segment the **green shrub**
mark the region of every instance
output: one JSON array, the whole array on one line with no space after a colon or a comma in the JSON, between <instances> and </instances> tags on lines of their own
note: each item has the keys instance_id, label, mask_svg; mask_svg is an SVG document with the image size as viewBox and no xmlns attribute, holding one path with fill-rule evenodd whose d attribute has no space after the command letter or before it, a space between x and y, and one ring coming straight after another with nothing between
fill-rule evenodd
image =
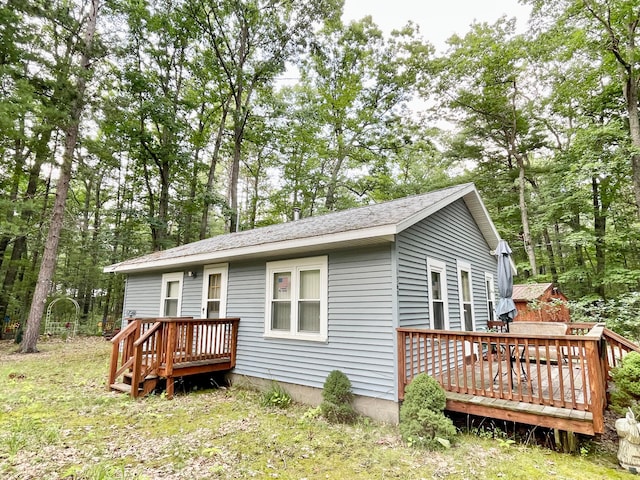
<instances>
[{"instance_id":1,"label":"green shrub","mask_svg":"<svg viewBox=\"0 0 640 480\"><path fill-rule=\"evenodd\" d=\"M625 337L633 341L640 341L640 323L636 320L640 315L640 292L629 292L607 300L591 297L586 297L578 301L570 302L571 318L573 322L605 322L608 328Z\"/></svg>"},{"instance_id":2,"label":"green shrub","mask_svg":"<svg viewBox=\"0 0 640 480\"><path fill-rule=\"evenodd\" d=\"M622 416L626 414L628 407L631 407L636 415L640 415L640 353L635 352L631 352L623 358L620 366L612 369L611 375L615 387L611 394L611 409Z\"/></svg>"},{"instance_id":3,"label":"green shrub","mask_svg":"<svg viewBox=\"0 0 640 480\"><path fill-rule=\"evenodd\" d=\"M322 415L328 420L333 423L351 423L355 421L358 415L351 403L353 399L353 394L351 390L351 383L347 376L342 372L338 370L330 372L324 384L322 393L323 399L320 408Z\"/></svg>"},{"instance_id":4,"label":"green shrub","mask_svg":"<svg viewBox=\"0 0 640 480\"><path fill-rule=\"evenodd\" d=\"M264 407L276 407L284 409L290 406L292 400L289 394L276 382L273 380L269 389L262 393L261 398L261 405Z\"/></svg>"},{"instance_id":5,"label":"green shrub","mask_svg":"<svg viewBox=\"0 0 640 480\"><path fill-rule=\"evenodd\" d=\"M400 410L400 432L404 441L413 446L417 446L429 449L440 449L449 445L457 433L451 420L443 414L446 403L446 396L444 391L435 379L424 373L417 375L406 388L404 401Z\"/></svg>"}]
</instances>

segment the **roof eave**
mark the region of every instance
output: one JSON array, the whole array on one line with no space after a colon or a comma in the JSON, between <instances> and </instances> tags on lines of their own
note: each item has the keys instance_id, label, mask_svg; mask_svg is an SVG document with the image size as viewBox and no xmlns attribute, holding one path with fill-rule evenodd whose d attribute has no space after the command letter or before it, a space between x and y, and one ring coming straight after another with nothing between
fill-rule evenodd
<instances>
[{"instance_id":1,"label":"roof eave","mask_svg":"<svg viewBox=\"0 0 640 480\"><path fill-rule=\"evenodd\" d=\"M397 233L401 232L438 211L458 200L463 199L480 230L491 251L495 250L501 237L500 236L474 184L470 182L454 194L448 196L435 203L429 207L406 219L397 225ZM512 268L515 273L515 265L512 260Z\"/></svg>"},{"instance_id":2,"label":"roof eave","mask_svg":"<svg viewBox=\"0 0 640 480\"><path fill-rule=\"evenodd\" d=\"M267 255L272 256L291 254L303 254L307 252L317 251L319 247L329 249L354 245L387 243L395 241L396 225L381 226L314 237L307 237L299 239L268 243L252 246L228 249L205 253L166 258L141 262L123 262L107 266L102 270L106 273L131 273L164 269L168 267L178 268L190 265L204 264L214 262L242 259L248 259Z\"/></svg>"}]
</instances>

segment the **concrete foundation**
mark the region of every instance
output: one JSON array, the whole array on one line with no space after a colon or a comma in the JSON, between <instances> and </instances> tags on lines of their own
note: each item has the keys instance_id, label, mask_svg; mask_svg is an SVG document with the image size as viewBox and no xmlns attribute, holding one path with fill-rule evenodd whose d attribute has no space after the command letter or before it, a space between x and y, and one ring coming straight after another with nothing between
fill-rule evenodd
<instances>
[{"instance_id":1,"label":"concrete foundation","mask_svg":"<svg viewBox=\"0 0 640 480\"><path fill-rule=\"evenodd\" d=\"M354 395L353 405L357 412L378 421L394 424L398 424L399 420L399 404L393 401L358 395ZM314 407L319 405L322 401L322 389L283 382L277 382L291 397L294 401ZM233 385L265 391L271 386L272 380L237 374L228 374L228 380Z\"/></svg>"}]
</instances>

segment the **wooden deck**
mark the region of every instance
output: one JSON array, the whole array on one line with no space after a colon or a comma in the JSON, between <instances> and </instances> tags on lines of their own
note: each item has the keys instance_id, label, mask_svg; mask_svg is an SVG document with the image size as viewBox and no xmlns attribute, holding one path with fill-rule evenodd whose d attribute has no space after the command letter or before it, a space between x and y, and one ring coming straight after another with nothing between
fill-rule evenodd
<instances>
[{"instance_id":1,"label":"wooden deck","mask_svg":"<svg viewBox=\"0 0 640 480\"><path fill-rule=\"evenodd\" d=\"M474 332L454 332L430 330L398 329L398 342L399 398L403 399L405 387L415 375L426 372L438 380L447 393L447 409L454 411L592 435L604 431L604 411L607 404L606 388L610 370L629 351L639 348L599 324L576 324L569 327L566 335L533 335Z\"/></svg>"},{"instance_id":2,"label":"wooden deck","mask_svg":"<svg viewBox=\"0 0 640 480\"><path fill-rule=\"evenodd\" d=\"M174 378L195 374L229 370L235 366L239 318L217 319L196 319L189 317L178 318L145 318L129 319L128 325L111 340L113 344L107 389L129 393L134 397L148 394L155 388L159 379L166 378L166 391L169 399L174 395Z\"/></svg>"}]
</instances>

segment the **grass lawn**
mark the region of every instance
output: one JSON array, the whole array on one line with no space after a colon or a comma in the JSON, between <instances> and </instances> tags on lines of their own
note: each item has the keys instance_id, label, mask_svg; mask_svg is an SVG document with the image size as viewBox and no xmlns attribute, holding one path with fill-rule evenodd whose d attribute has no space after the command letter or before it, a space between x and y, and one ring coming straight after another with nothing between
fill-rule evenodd
<instances>
[{"instance_id":1,"label":"grass lawn","mask_svg":"<svg viewBox=\"0 0 640 480\"><path fill-rule=\"evenodd\" d=\"M160 394L136 401L123 394L110 393L105 390L110 343L98 338L78 338L65 343L59 340L42 341L39 345L41 353L28 355L15 354L16 344L0 341L0 476L3 480L48 479L220 479L245 478L311 479L494 479L581 479L638 478L617 468L615 456L590 442L580 455L559 454L543 448L522 446L488 435L460 435L457 444L448 451L435 453L412 449L401 442L396 427L363 420L353 426L329 425L308 406L294 405L285 410L261 407L259 393L235 388L203 390L179 395L169 401Z\"/></svg>"}]
</instances>

